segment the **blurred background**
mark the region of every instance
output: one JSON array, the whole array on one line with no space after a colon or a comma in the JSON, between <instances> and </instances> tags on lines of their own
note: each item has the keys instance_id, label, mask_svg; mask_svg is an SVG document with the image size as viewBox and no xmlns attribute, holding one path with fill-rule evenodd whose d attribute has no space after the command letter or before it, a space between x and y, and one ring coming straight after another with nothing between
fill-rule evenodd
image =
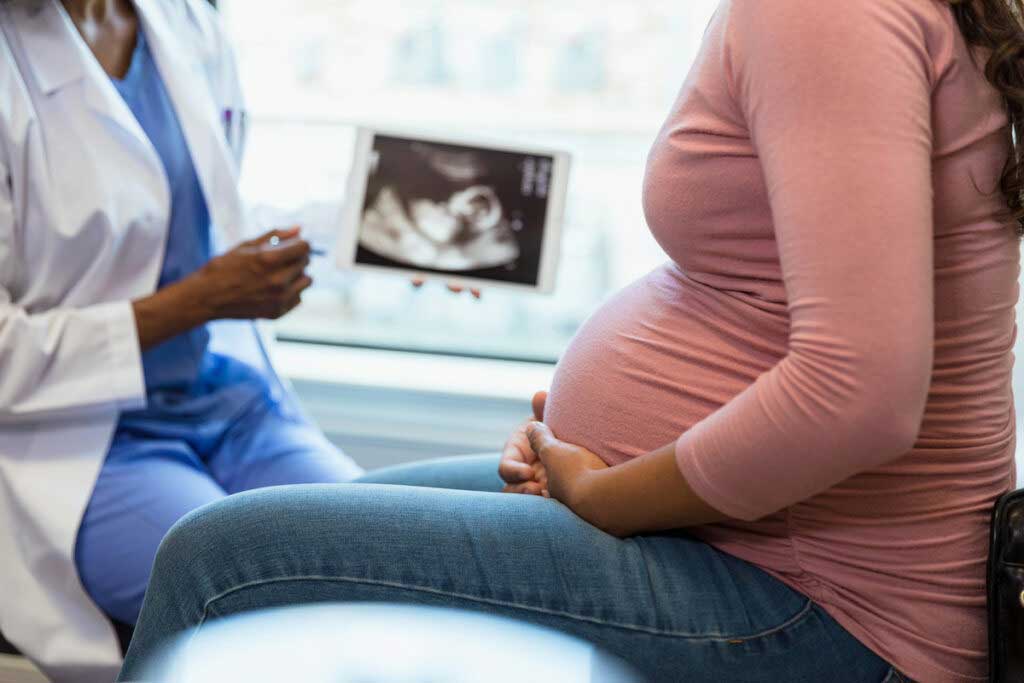
<instances>
[{"instance_id":1,"label":"blurred background","mask_svg":"<svg viewBox=\"0 0 1024 683\"><path fill-rule=\"evenodd\" d=\"M237 49L252 122L243 181L244 196L255 205L296 212L307 222L313 239L328 243L347 175L352 122L568 149L574 158L558 287L553 298L489 290L481 303L449 296L438 286L418 293L396 277L341 275L325 261L313 272L318 285L300 309L279 324L278 335L286 339L510 359L554 362L577 327L607 294L651 269L665 258L649 234L640 209L644 159L693 59L717 1L560 0L292 0L284 11L279 3L221 0L219 4Z\"/></svg>"}]
</instances>

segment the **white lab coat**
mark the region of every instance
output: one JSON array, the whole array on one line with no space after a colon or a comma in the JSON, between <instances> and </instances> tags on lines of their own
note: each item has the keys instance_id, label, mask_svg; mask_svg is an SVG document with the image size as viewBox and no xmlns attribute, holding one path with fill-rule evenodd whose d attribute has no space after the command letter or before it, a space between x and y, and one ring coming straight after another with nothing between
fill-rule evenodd
<instances>
[{"instance_id":1,"label":"white lab coat","mask_svg":"<svg viewBox=\"0 0 1024 683\"><path fill-rule=\"evenodd\" d=\"M144 406L145 393L140 350L130 301L154 292L161 267L170 209L169 184L156 151L86 46L58 0L0 4L0 631L58 682L107 683L115 677L122 657L109 622L82 589L72 558L77 531L121 411ZM134 0L151 49L179 117L222 245L241 240L246 222L236 183L241 150L230 147L223 123L223 111L243 109L234 63L213 11L204 0ZM272 372L255 325L243 322L228 345L219 331L212 342Z\"/></svg>"}]
</instances>

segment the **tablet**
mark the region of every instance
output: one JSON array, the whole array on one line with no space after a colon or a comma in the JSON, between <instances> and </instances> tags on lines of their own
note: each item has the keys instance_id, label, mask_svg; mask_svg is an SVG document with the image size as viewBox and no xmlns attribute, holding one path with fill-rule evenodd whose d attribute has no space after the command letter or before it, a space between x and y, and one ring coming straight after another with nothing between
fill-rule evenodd
<instances>
[{"instance_id":1,"label":"tablet","mask_svg":"<svg viewBox=\"0 0 1024 683\"><path fill-rule=\"evenodd\" d=\"M548 293L554 288L561 236L570 159L566 152L511 145L429 137L363 128L358 129L344 215L335 252L335 262L341 269L395 273L407 277L440 279L453 285L471 287L510 287Z\"/></svg>"}]
</instances>

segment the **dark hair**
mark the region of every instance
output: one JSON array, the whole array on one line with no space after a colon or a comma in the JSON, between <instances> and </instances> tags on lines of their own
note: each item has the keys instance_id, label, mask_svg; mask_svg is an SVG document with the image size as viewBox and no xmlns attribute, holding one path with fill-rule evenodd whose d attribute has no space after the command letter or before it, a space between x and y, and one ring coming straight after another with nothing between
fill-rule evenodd
<instances>
[{"instance_id":1,"label":"dark hair","mask_svg":"<svg viewBox=\"0 0 1024 683\"><path fill-rule=\"evenodd\" d=\"M1006 216L1015 222L1018 234L1024 235L1024 135L1024 19L1024 0L948 0L965 39L969 45L982 48L990 54L984 68L987 79L1003 96L1010 123L1007 144L1011 150L1001 178L1000 187L1007 203Z\"/></svg>"}]
</instances>

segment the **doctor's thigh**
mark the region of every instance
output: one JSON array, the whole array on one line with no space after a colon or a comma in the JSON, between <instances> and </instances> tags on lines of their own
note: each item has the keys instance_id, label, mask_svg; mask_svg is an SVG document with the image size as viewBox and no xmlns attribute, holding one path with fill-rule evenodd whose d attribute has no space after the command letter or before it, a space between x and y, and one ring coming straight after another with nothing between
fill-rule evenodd
<instances>
[{"instance_id":1,"label":"doctor's thigh","mask_svg":"<svg viewBox=\"0 0 1024 683\"><path fill-rule=\"evenodd\" d=\"M119 431L103 465L81 525L75 551L75 564L87 593L106 614L123 623L134 624L138 618L155 554L163 537L176 522L191 511L237 492L270 486L306 483L338 483L350 481L361 473L360 468L337 449L312 425L260 400L224 432L208 440L217 446L207 451L202 441L150 434L145 438Z\"/></svg>"}]
</instances>

